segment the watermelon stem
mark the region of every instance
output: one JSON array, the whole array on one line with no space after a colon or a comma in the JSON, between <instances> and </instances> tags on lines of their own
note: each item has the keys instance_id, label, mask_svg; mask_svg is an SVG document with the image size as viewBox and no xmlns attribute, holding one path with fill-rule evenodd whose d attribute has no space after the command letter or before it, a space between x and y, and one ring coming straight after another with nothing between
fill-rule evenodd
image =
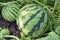
<instances>
[{"instance_id":1,"label":"watermelon stem","mask_svg":"<svg viewBox=\"0 0 60 40\"><path fill-rule=\"evenodd\" d=\"M53 31L52 27L52 23L51 25L52 21L50 21L50 30Z\"/></svg>"},{"instance_id":2,"label":"watermelon stem","mask_svg":"<svg viewBox=\"0 0 60 40\"><path fill-rule=\"evenodd\" d=\"M57 3L56 0L55 0L54 7L52 13L54 13Z\"/></svg>"}]
</instances>

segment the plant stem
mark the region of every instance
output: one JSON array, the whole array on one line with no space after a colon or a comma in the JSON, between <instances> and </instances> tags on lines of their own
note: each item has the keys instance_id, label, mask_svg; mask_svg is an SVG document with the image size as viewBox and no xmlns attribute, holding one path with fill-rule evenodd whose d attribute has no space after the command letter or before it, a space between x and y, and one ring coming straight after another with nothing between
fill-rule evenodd
<instances>
[{"instance_id":1,"label":"plant stem","mask_svg":"<svg viewBox=\"0 0 60 40\"><path fill-rule=\"evenodd\" d=\"M53 7L53 12L51 13L54 13L55 9L57 4L55 0L54 9Z\"/></svg>"},{"instance_id":2,"label":"plant stem","mask_svg":"<svg viewBox=\"0 0 60 40\"><path fill-rule=\"evenodd\" d=\"M20 40L18 37L10 35L3 35L4 38L9 38L7 37L14 38L17 40Z\"/></svg>"},{"instance_id":3,"label":"plant stem","mask_svg":"<svg viewBox=\"0 0 60 40\"><path fill-rule=\"evenodd\" d=\"M56 0L54 6L51 16L52 16L52 21L50 22L54 24L55 22L54 21L55 19L53 15L54 15L54 13L56 6ZM51 27L50 26L50 28L51 28Z\"/></svg>"}]
</instances>

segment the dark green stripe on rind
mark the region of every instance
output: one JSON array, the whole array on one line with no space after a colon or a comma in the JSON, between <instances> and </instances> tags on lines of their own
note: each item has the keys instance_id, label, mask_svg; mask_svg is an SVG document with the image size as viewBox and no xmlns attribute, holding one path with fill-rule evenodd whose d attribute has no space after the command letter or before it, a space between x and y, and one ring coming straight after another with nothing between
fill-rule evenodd
<instances>
[{"instance_id":1,"label":"dark green stripe on rind","mask_svg":"<svg viewBox=\"0 0 60 40\"><path fill-rule=\"evenodd\" d=\"M50 18L48 13L50 12L48 10L44 10L45 12L46 14L47 12L46 18L47 16L47 20L46 27L45 27L43 32L46 31L49 26L48 27L49 23Z\"/></svg>"},{"instance_id":2,"label":"dark green stripe on rind","mask_svg":"<svg viewBox=\"0 0 60 40\"><path fill-rule=\"evenodd\" d=\"M15 14L15 18L18 14L18 12L19 10L15 8L12 8L12 11L16 12L13 14Z\"/></svg>"},{"instance_id":3,"label":"dark green stripe on rind","mask_svg":"<svg viewBox=\"0 0 60 40\"><path fill-rule=\"evenodd\" d=\"M40 30L40 24L44 22L45 15L44 10L41 17L39 17L39 20L37 24L35 25L34 26L31 31L30 33L29 31L29 35L33 35L34 32ZM37 29L36 30L36 28L37 28Z\"/></svg>"},{"instance_id":4,"label":"dark green stripe on rind","mask_svg":"<svg viewBox=\"0 0 60 40\"><path fill-rule=\"evenodd\" d=\"M8 14L7 14L10 20L11 21L15 20L15 16L9 11L11 11L10 8L6 11L8 11Z\"/></svg>"},{"instance_id":5,"label":"dark green stripe on rind","mask_svg":"<svg viewBox=\"0 0 60 40\"><path fill-rule=\"evenodd\" d=\"M30 20L34 19L37 14L40 14L38 13L42 10L38 10L36 13L30 16L30 19L25 22L24 26L24 28L26 24L27 25L30 21Z\"/></svg>"},{"instance_id":6,"label":"dark green stripe on rind","mask_svg":"<svg viewBox=\"0 0 60 40\"><path fill-rule=\"evenodd\" d=\"M16 17L16 13L11 9L9 9L10 13L14 15L13 17Z\"/></svg>"},{"instance_id":7,"label":"dark green stripe on rind","mask_svg":"<svg viewBox=\"0 0 60 40\"><path fill-rule=\"evenodd\" d=\"M5 13L7 17L6 18L10 21L11 21L11 17L10 16L9 11L10 10L6 9L6 13Z\"/></svg>"},{"instance_id":8,"label":"dark green stripe on rind","mask_svg":"<svg viewBox=\"0 0 60 40\"><path fill-rule=\"evenodd\" d=\"M19 6L15 4L16 5L13 5L9 8L11 9L10 12L14 15L15 15L16 18L17 14L18 10L19 12Z\"/></svg>"},{"instance_id":9,"label":"dark green stripe on rind","mask_svg":"<svg viewBox=\"0 0 60 40\"><path fill-rule=\"evenodd\" d=\"M37 7L33 7L28 10L26 9L28 11L31 11L39 9ZM23 19L26 15L22 17ZM29 13L30 13L31 12L29 12ZM29 14L28 13L28 15L29 15Z\"/></svg>"},{"instance_id":10,"label":"dark green stripe on rind","mask_svg":"<svg viewBox=\"0 0 60 40\"><path fill-rule=\"evenodd\" d=\"M22 17L22 19L25 19L23 20L25 25L25 20L28 21L26 20L27 18L32 15L32 12L34 14L36 13L36 11L41 10L41 8L39 9L37 8L37 6L32 7L32 9L30 10L29 11L32 11L27 14L29 16L27 18L25 18L26 17L26 15L25 16L21 16L22 14L21 12L20 15L17 18L19 22L19 18L21 18ZM20 11L25 13L24 10L23 11ZM17 23L18 26L20 23ZM28 12L28 11L27 12ZM34 11L35 11L35 12Z\"/></svg>"},{"instance_id":11,"label":"dark green stripe on rind","mask_svg":"<svg viewBox=\"0 0 60 40\"><path fill-rule=\"evenodd\" d=\"M46 22L43 22L43 26L40 27L40 29L37 31L34 32L32 35L32 37L38 37L38 36L42 36L46 31L49 27L48 27L48 22L49 22L49 15L48 15L48 12L46 12L46 10L44 10L44 13L45 13L45 18L44 18L44 21L46 21ZM47 10L48 11L48 10ZM47 17L47 18L46 18ZM41 25L41 24L40 24ZM37 35L36 34L37 34Z\"/></svg>"}]
</instances>

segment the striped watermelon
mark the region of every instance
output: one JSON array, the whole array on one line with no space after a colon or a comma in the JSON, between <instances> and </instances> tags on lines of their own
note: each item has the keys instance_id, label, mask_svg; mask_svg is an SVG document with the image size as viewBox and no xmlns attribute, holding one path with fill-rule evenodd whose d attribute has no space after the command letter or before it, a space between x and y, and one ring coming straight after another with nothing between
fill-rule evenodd
<instances>
[{"instance_id":1,"label":"striped watermelon","mask_svg":"<svg viewBox=\"0 0 60 40\"><path fill-rule=\"evenodd\" d=\"M29 4L25 6L19 11L19 17L18 15L16 22L17 20L17 24L20 31L21 29L21 32L25 34L27 36L36 37L41 36L44 32L45 34L45 30L46 31L48 27L48 23L49 19L48 10L45 8L41 6L39 6L36 4Z\"/></svg>"},{"instance_id":2,"label":"striped watermelon","mask_svg":"<svg viewBox=\"0 0 60 40\"><path fill-rule=\"evenodd\" d=\"M20 6L16 3L10 3L6 5L2 8L2 15L6 21L11 21L9 22L15 21L16 16L18 15L18 10L19 12Z\"/></svg>"}]
</instances>

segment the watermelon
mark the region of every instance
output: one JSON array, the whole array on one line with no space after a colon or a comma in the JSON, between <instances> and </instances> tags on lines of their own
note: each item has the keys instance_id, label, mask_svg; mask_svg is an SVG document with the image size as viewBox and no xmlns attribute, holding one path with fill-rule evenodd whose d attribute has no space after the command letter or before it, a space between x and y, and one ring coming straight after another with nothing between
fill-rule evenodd
<instances>
[{"instance_id":1,"label":"watermelon","mask_svg":"<svg viewBox=\"0 0 60 40\"><path fill-rule=\"evenodd\" d=\"M9 35L10 33L9 29L4 28L4 29L1 30L0 33L4 35Z\"/></svg>"},{"instance_id":2,"label":"watermelon","mask_svg":"<svg viewBox=\"0 0 60 40\"><path fill-rule=\"evenodd\" d=\"M36 37L41 36L45 33L48 28L49 16L48 12L49 12L46 8L42 6L38 6L37 4L30 4L26 5L20 9L18 17L16 18L16 22L18 26L19 30L21 30L22 33L26 36Z\"/></svg>"},{"instance_id":3,"label":"watermelon","mask_svg":"<svg viewBox=\"0 0 60 40\"><path fill-rule=\"evenodd\" d=\"M19 3L10 3L8 4L4 6L3 5L2 11L2 15L5 20L10 22L15 21L17 14L18 16L18 12L20 8L21 7L17 4Z\"/></svg>"}]
</instances>

